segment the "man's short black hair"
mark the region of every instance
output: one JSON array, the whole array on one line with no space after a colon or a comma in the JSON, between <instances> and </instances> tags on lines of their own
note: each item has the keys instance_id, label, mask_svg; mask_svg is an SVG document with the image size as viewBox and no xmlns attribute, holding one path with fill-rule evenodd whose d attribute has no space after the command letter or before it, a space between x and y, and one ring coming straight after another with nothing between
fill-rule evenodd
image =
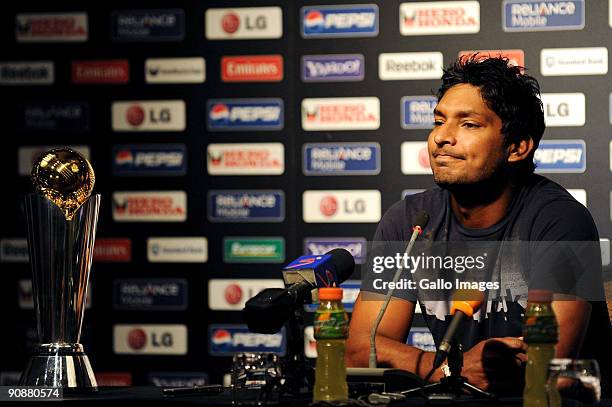
<instances>
[{"instance_id":1,"label":"man's short black hair","mask_svg":"<svg viewBox=\"0 0 612 407\"><path fill-rule=\"evenodd\" d=\"M506 146L531 138L534 143L534 148L530 156L517 165L516 170L525 175L534 172L533 155L539 144L545 129L544 116L539 85L536 79L524 73L524 68L511 65L506 57L486 57L477 53L460 58L443 71L442 84L438 90L437 95L438 101L442 98L448 89L459 84L469 84L479 88L482 97L490 109L498 115L502 122L502 132Z\"/></svg>"}]
</instances>

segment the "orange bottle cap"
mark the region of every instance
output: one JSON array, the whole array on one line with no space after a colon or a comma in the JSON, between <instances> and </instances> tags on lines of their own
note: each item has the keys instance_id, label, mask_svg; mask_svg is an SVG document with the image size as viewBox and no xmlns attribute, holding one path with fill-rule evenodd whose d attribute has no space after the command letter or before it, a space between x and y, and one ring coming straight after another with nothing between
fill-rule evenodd
<instances>
[{"instance_id":1,"label":"orange bottle cap","mask_svg":"<svg viewBox=\"0 0 612 407\"><path fill-rule=\"evenodd\" d=\"M342 288L336 287L330 287L326 288L319 288L319 300L341 300L343 296L343 292Z\"/></svg>"}]
</instances>

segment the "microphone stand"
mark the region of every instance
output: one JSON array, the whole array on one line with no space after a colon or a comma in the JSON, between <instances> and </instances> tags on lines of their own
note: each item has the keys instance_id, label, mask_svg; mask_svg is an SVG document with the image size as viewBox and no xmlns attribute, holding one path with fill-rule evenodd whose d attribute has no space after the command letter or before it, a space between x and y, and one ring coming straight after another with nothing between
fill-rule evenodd
<instances>
[{"instance_id":1,"label":"microphone stand","mask_svg":"<svg viewBox=\"0 0 612 407\"><path fill-rule=\"evenodd\" d=\"M304 352L304 338L303 334L304 324L304 304L299 304L292 309L293 317L289 319L286 325L287 333L287 353L282 374L285 379L282 390L293 395L302 395L309 392L314 384L314 370L305 359Z\"/></svg>"},{"instance_id":2,"label":"microphone stand","mask_svg":"<svg viewBox=\"0 0 612 407\"><path fill-rule=\"evenodd\" d=\"M462 345L454 338L447 358L450 375L441 379L438 383L432 383L420 387L399 392L406 396L419 393L429 398L433 395L450 394L453 398L463 395L467 392L475 397L488 398L490 399L495 397L494 394L485 391L470 383L466 378L461 375L463 364L463 354Z\"/></svg>"}]
</instances>

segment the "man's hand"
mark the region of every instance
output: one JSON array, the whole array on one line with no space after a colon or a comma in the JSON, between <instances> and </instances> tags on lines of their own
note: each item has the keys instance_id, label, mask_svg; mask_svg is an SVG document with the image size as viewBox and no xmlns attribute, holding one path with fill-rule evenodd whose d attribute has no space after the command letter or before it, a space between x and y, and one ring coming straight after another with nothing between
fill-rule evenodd
<instances>
[{"instance_id":1,"label":"man's hand","mask_svg":"<svg viewBox=\"0 0 612 407\"><path fill-rule=\"evenodd\" d=\"M512 337L494 338L481 341L464 354L464 363L462 374L472 384L484 390L488 390L498 393L512 393L523 389L524 375L524 364L526 360L527 345L523 342L522 338Z\"/></svg>"}]
</instances>

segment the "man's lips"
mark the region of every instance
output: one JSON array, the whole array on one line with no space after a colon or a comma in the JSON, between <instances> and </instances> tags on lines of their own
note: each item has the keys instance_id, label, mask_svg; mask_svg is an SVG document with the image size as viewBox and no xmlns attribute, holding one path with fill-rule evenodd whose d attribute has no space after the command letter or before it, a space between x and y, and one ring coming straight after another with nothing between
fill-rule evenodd
<instances>
[{"instance_id":1,"label":"man's lips","mask_svg":"<svg viewBox=\"0 0 612 407\"><path fill-rule=\"evenodd\" d=\"M434 152L433 155L434 158L449 158L460 159L464 159L464 158L458 155L446 152Z\"/></svg>"}]
</instances>

